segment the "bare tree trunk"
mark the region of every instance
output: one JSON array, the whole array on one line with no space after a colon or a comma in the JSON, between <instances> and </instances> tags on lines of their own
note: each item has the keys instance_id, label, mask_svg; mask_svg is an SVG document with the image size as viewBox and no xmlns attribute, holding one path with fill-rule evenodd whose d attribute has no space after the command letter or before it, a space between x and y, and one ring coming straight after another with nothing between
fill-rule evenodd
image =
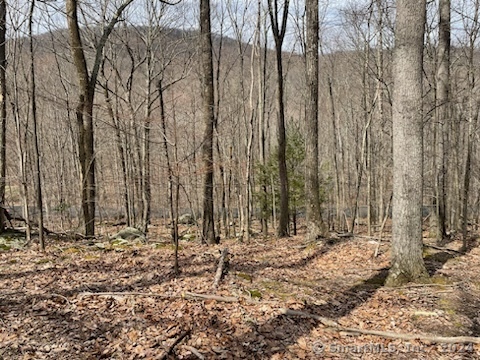
<instances>
[{"instance_id":1,"label":"bare tree trunk","mask_svg":"<svg viewBox=\"0 0 480 360\"><path fill-rule=\"evenodd\" d=\"M40 154L38 138L38 128L37 124L38 120L37 111L35 66L34 60L33 39L33 32L32 28L33 24L33 15L35 7L35 0L32 0L30 9L29 20L29 29L30 65L30 77L31 105L33 128L34 154L35 154L35 173L34 180L36 187L36 200L38 215L39 237L39 244L42 251L45 251L44 226L43 197L42 192L41 170L40 165Z\"/></svg>"},{"instance_id":2,"label":"bare tree trunk","mask_svg":"<svg viewBox=\"0 0 480 360\"><path fill-rule=\"evenodd\" d=\"M328 77L328 88L330 104L331 109L330 110L332 126L333 136L333 154L335 177L335 213L336 225L335 229L340 229L342 221L342 215L341 211L344 205L341 199L340 178L340 170L338 158L337 131L336 117L335 100L333 94L333 88L332 79L330 75ZM333 69L333 63L332 66Z\"/></svg>"},{"instance_id":3,"label":"bare tree trunk","mask_svg":"<svg viewBox=\"0 0 480 360\"><path fill-rule=\"evenodd\" d=\"M393 74L394 84L393 111L393 157L394 161L393 174L393 210L392 265L386 281L386 286L397 286L412 281L424 281L429 278L423 260L422 217L423 189L423 119L422 110L423 50L426 15L426 0L398 0L397 7Z\"/></svg>"},{"instance_id":4,"label":"bare tree trunk","mask_svg":"<svg viewBox=\"0 0 480 360\"><path fill-rule=\"evenodd\" d=\"M215 121L214 116L214 87L211 30L210 11L210 0L200 0L200 40L202 71L203 112L205 128L204 139L202 149L203 162L205 174L204 179L203 217L202 240L204 243L215 244L217 241L215 234L214 212L213 189L214 172L213 155L213 145L214 125Z\"/></svg>"},{"instance_id":5,"label":"bare tree trunk","mask_svg":"<svg viewBox=\"0 0 480 360\"><path fill-rule=\"evenodd\" d=\"M306 76L308 95L307 103L305 140L306 144L305 163L305 189L306 199L307 233L306 238L310 241L326 236L328 231L323 221L321 214L321 206L319 192L319 171L318 126L319 117L318 114L318 97L319 73L318 64L319 36L319 7L318 0L309 0L305 2L306 14Z\"/></svg>"},{"instance_id":6,"label":"bare tree trunk","mask_svg":"<svg viewBox=\"0 0 480 360\"><path fill-rule=\"evenodd\" d=\"M150 222L151 212L151 190L150 157L150 130L151 124L152 102L152 90L151 92L152 84L152 59L150 39L149 39L146 58L147 65L147 82L146 86L147 90L145 115L144 128L143 126L142 159L142 171L143 175L142 180L142 202L143 206L142 213L142 229L144 233L148 233L148 226Z\"/></svg>"},{"instance_id":7,"label":"bare tree trunk","mask_svg":"<svg viewBox=\"0 0 480 360\"><path fill-rule=\"evenodd\" d=\"M267 59L267 46L266 25L263 23L265 42L262 47L261 39L262 33L262 1L258 0L257 27L257 39L258 59L257 68L258 90L258 136L259 140L260 162L265 168L266 164L266 118L265 114L266 94L266 81ZM269 217L268 210L268 204L266 199L268 199L268 190L267 192L268 183L268 179L263 179L261 185L262 198L264 199L261 204L261 229L264 236L268 236L268 221Z\"/></svg>"},{"instance_id":8,"label":"bare tree trunk","mask_svg":"<svg viewBox=\"0 0 480 360\"><path fill-rule=\"evenodd\" d=\"M436 98L437 120L437 124L436 173L436 226L436 234L437 242L442 245L447 236L446 231L446 152L447 148L445 143L447 139L446 132L446 123L449 119L450 115L449 93L450 83L450 20L450 0L440 0L439 6L440 10L438 53L437 86Z\"/></svg>"},{"instance_id":9,"label":"bare tree trunk","mask_svg":"<svg viewBox=\"0 0 480 360\"><path fill-rule=\"evenodd\" d=\"M283 4L282 15L280 13L278 0L268 0L268 5L269 13L273 35L275 42L275 48L277 72L277 94L278 110L277 118L278 122L277 126L278 132L278 157L280 188L280 216L278 224L277 233L277 237L286 237L289 233L289 214L288 179L286 161L286 139L285 116L284 91L283 64L283 56L282 47L285 36L289 5L289 0L285 0Z\"/></svg>"},{"instance_id":10,"label":"bare tree trunk","mask_svg":"<svg viewBox=\"0 0 480 360\"><path fill-rule=\"evenodd\" d=\"M78 132L79 158L82 170L82 204L85 226L85 236L93 236L95 232L94 221L95 223L95 174L93 140L93 90L90 81L80 33L77 12L78 5L77 0L67 0L66 6L68 25L71 44L71 48L79 84L79 98L76 112Z\"/></svg>"},{"instance_id":11,"label":"bare tree trunk","mask_svg":"<svg viewBox=\"0 0 480 360\"><path fill-rule=\"evenodd\" d=\"M110 21L104 29L98 43L95 48L95 56L91 72L88 71L83 44L80 33L80 28L78 20L78 0L66 0L66 6L67 22L69 35L70 45L78 82L79 90L79 97L76 112L78 129L79 159L82 170L82 205L84 217L85 233L86 236L94 236L95 230L96 191L95 170L95 162L94 141L93 108L95 88L103 57L103 50L107 40L126 7L128 7L134 0L125 0L116 10Z\"/></svg>"},{"instance_id":12,"label":"bare tree trunk","mask_svg":"<svg viewBox=\"0 0 480 360\"><path fill-rule=\"evenodd\" d=\"M6 81L6 68L7 64L6 59L6 0L0 0L0 233L5 230L5 199L6 177L6 123L7 119L6 106L6 98L7 94Z\"/></svg>"},{"instance_id":13,"label":"bare tree trunk","mask_svg":"<svg viewBox=\"0 0 480 360\"><path fill-rule=\"evenodd\" d=\"M27 166L26 140L28 131L28 121L25 125L23 136L22 135L22 128L21 119L18 107L15 105L18 104L18 98L17 74L15 74L13 79L14 85L14 91L12 105L13 118L15 123L17 148L19 159L19 165L21 184L21 191L23 212L23 216L25 220L26 230L26 238L27 242L31 242L31 226L28 202L28 193Z\"/></svg>"},{"instance_id":14,"label":"bare tree trunk","mask_svg":"<svg viewBox=\"0 0 480 360\"><path fill-rule=\"evenodd\" d=\"M115 142L118 155L120 159L120 164L122 175L123 206L125 207L125 212L126 222L127 226L131 226L130 212L129 209L130 206L128 186L127 173L125 155L119 120L117 115L114 110L112 102L112 98L110 96L110 91L109 86L107 80L103 86L104 90L104 95L108 114L112 122L112 126L115 132Z\"/></svg>"},{"instance_id":15,"label":"bare tree trunk","mask_svg":"<svg viewBox=\"0 0 480 360\"><path fill-rule=\"evenodd\" d=\"M384 20L383 22L384 15L383 0L376 0L376 5L378 14L377 29L378 38L377 45L377 87L378 111L378 117L381 127L385 127L385 83L384 70L385 66L384 61L384 38L383 34L384 30ZM377 219L380 221L384 219L385 205L385 168L382 157L378 158L380 173L378 179L378 196Z\"/></svg>"},{"instance_id":16,"label":"bare tree trunk","mask_svg":"<svg viewBox=\"0 0 480 360\"><path fill-rule=\"evenodd\" d=\"M159 97L160 117L163 136L163 141L164 153L167 164L167 174L168 182L167 182L169 205L171 224L171 229L172 241L175 247L175 251L174 270L177 275L179 273L178 254L179 239L178 226L178 185L174 195L173 187L174 185L174 175L169 153L167 135L165 108L163 93L162 82L160 79L158 82L157 89Z\"/></svg>"}]
</instances>

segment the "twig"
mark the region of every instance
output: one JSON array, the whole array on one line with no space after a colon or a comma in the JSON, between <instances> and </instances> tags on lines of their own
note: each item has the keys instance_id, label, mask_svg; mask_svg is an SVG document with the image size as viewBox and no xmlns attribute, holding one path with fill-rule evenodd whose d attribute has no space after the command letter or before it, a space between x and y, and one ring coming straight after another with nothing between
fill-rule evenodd
<instances>
[{"instance_id":1,"label":"twig","mask_svg":"<svg viewBox=\"0 0 480 360\"><path fill-rule=\"evenodd\" d=\"M204 356L195 348L191 346L185 345L183 345L183 348L189 351L200 359L203 360L205 359L205 356Z\"/></svg>"},{"instance_id":2,"label":"twig","mask_svg":"<svg viewBox=\"0 0 480 360\"><path fill-rule=\"evenodd\" d=\"M167 356L170 355L176 346L177 345L186 337L191 333L191 329L189 329L184 332L172 343L164 354L160 358L160 360L165 360L169 357Z\"/></svg>"},{"instance_id":3,"label":"twig","mask_svg":"<svg viewBox=\"0 0 480 360\"><path fill-rule=\"evenodd\" d=\"M214 280L213 287L214 291L218 286L223 275L225 267L228 262L228 258L226 261L227 254L228 256L228 248L224 248L221 252L221 254L218 265L216 273Z\"/></svg>"},{"instance_id":4,"label":"twig","mask_svg":"<svg viewBox=\"0 0 480 360\"><path fill-rule=\"evenodd\" d=\"M317 320L325 326L336 331L355 334L372 335L385 338L405 340L411 341L412 340L417 340L438 343L451 343L449 344L458 343L473 343L480 344L480 338L476 337L461 336L459 337L445 337L428 335L416 334L397 333L386 331L382 331L343 327L336 322L334 320L305 312L287 309L281 309L281 313L288 316L298 316L310 318Z\"/></svg>"}]
</instances>

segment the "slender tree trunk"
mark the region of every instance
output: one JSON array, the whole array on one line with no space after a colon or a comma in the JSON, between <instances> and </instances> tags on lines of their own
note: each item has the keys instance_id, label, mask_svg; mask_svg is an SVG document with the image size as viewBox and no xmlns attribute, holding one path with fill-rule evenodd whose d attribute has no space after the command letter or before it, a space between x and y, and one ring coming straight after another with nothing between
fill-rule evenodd
<instances>
[{"instance_id":1,"label":"slender tree trunk","mask_svg":"<svg viewBox=\"0 0 480 360\"><path fill-rule=\"evenodd\" d=\"M461 196L461 212L462 216L461 227L463 243L462 249L466 252L467 246L468 224L468 219L469 213L468 208L471 177L471 167L474 143L475 130L477 126L478 114L479 111L476 90L476 70L475 59L476 45L479 33L479 28L478 24L480 16L480 9L479 2L476 0L473 14L471 15L472 21L475 25L470 31L469 36L468 59L468 106L467 115L468 123L467 132L465 135L465 146L463 176L463 190Z\"/></svg>"},{"instance_id":2,"label":"slender tree trunk","mask_svg":"<svg viewBox=\"0 0 480 360\"><path fill-rule=\"evenodd\" d=\"M150 133L152 109L152 59L150 39L149 40L146 58L147 64L146 63L147 78L147 82L146 86L147 90L145 116L143 131L142 154L142 171L143 175L142 180L142 202L143 206L142 213L142 229L144 233L148 233L148 226L150 222L151 210L151 196L150 151Z\"/></svg>"},{"instance_id":3,"label":"slender tree trunk","mask_svg":"<svg viewBox=\"0 0 480 360\"><path fill-rule=\"evenodd\" d=\"M178 186L174 193L174 175L169 153L167 137L167 132L165 108L162 84L161 80L158 81L157 89L159 96L160 117L163 136L163 141L164 153L167 164L167 184L171 225L171 229L172 241L175 247L175 251L174 270L177 275L179 273L178 254L179 237L178 228Z\"/></svg>"},{"instance_id":4,"label":"slender tree trunk","mask_svg":"<svg viewBox=\"0 0 480 360\"><path fill-rule=\"evenodd\" d=\"M397 7L393 74L394 86L393 109L393 186L394 192L393 201L392 262L386 285L391 286L401 285L410 281L425 281L428 277L423 258L422 217L423 189L423 121L422 106L423 54L424 35L426 18L426 0L398 0Z\"/></svg>"},{"instance_id":5,"label":"slender tree trunk","mask_svg":"<svg viewBox=\"0 0 480 360\"><path fill-rule=\"evenodd\" d=\"M384 17L383 0L376 0L376 5L378 14L377 29L378 38L377 43L377 84L378 114L378 121L381 127L385 127L385 89L384 66L385 68L384 59L384 23L383 19ZM386 164L383 163L384 157L380 156L378 160L379 165L378 166L380 174L378 178L378 197L377 218L379 221L383 221L385 214L385 176L384 176Z\"/></svg>"},{"instance_id":6,"label":"slender tree trunk","mask_svg":"<svg viewBox=\"0 0 480 360\"><path fill-rule=\"evenodd\" d=\"M6 177L6 121L7 123L6 102L7 91L6 84L6 68L7 64L6 59L6 0L0 0L0 233L5 230L5 199Z\"/></svg>"},{"instance_id":7,"label":"slender tree trunk","mask_svg":"<svg viewBox=\"0 0 480 360\"><path fill-rule=\"evenodd\" d=\"M267 32L265 23L263 23L265 43L262 45L261 39L262 35L262 1L258 0L257 27L257 42L258 56L257 69L258 91L258 133L260 157L260 162L263 167L266 167L266 118L265 114L266 94L266 82L267 60L267 51L268 51L266 42L267 36L266 32ZM268 179L263 179L261 185L262 199L264 199L261 203L261 229L264 236L268 236L268 223L269 215L267 199L268 199Z\"/></svg>"},{"instance_id":8,"label":"slender tree trunk","mask_svg":"<svg viewBox=\"0 0 480 360\"><path fill-rule=\"evenodd\" d=\"M319 117L318 114L318 106L319 64L318 60L319 40L319 7L318 0L309 0L305 2L306 12L306 78L308 90L306 121L306 129L305 140L306 144L305 163L306 170L305 179L306 208L307 224L307 240L311 241L327 235L328 230L323 221L321 214L321 206L319 192L319 171L318 126Z\"/></svg>"},{"instance_id":9,"label":"slender tree trunk","mask_svg":"<svg viewBox=\"0 0 480 360\"><path fill-rule=\"evenodd\" d=\"M25 220L26 230L26 238L27 242L31 242L31 228L30 215L28 203L29 192L28 190L27 167L27 161L26 142L28 130L28 122L25 124L22 136L22 130L21 117L17 106L19 98L18 96L17 75L16 73L13 80L14 84L14 91L12 105L12 110L16 131L16 136L17 148L19 159L19 166L21 182L21 192L23 212L23 216Z\"/></svg>"},{"instance_id":10,"label":"slender tree trunk","mask_svg":"<svg viewBox=\"0 0 480 360\"><path fill-rule=\"evenodd\" d=\"M446 123L449 119L450 109L449 99L450 77L450 43L451 39L450 30L450 0L440 0L439 6L440 12L438 52L437 85L436 97L437 123L436 174L436 234L437 242L442 245L447 236L446 231L446 153L447 147L445 143L447 138L446 131L447 128Z\"/></svg>"},{"instance_id":11,"label":"slender tree trunk","mask_svg":"<svg viewBox=\"0 0 480 360\"><path fill-rule=\"evenodd\" d=\"M343 204L341 200L340 177L340 170L338 158L338 146L337 141L338 134L337 130L336 117L335 100L333 94L333 88L332 79L330 75L328 77L328 86L330 105L330 110L332 126L333 136L332 143L333 141L333 154L335 177L335 210L336 228L341 229L342 217L341 211L343 207Z\"/></svg>"},{"instance_id":12,"label":"slender tree trunk","mask_svg":"<svg viewBox=\"0 0 480 360\"><path fill-rule=\"evenodd\" d=\"M269 13L273 35L275 42L275 47L277 74L277 101L278 107L277 112L278 150L278 162L280 185L280 214L277 231L277 237L286 237L289 233L289 214L288 179L286 161L286 138L285 115L284 92L283 61L283 54L282 50L288 16L289 0L284 0L282 14L280 14L278 0L268 0L268 5Z\"/></svg>"},{"instance_id":13,"label":"slender tree trunk","mask_svg":"<svg viewBox=\"0 0 480 360\"><path fill-rule=\"evenodd\" d=\"M204 139L202 149L202 153L204 169L204 184L202 242L214 245L217 241L215 234L214 211L213 191L214 169L213 156L214 116L214 87L213 70L212 47L210 9L210 0L200 0L200 40L202 71L203 114L205 127Z\"/></svg>"},{"instance_id":14,"label":"slender tree trunk","mask_svg":"<svg viewBox=\"0 0 480 360\"><path fill-rule=\"evenodd\" d=\"M36 190L36 202L38 214L39 238L39 244L42 251L45 251L44 226L43 198L42 193L42 188L39 145L38 136L38 120L37 111L36 88L36 79L33 44L33 16L35 8L35 0L32 0L30 9L29 20L29 31L30 69L30 77L31 105L33 128L34 154L35 157L34 162L35 172L34 179Z\"/></svg>"}]
</instances>

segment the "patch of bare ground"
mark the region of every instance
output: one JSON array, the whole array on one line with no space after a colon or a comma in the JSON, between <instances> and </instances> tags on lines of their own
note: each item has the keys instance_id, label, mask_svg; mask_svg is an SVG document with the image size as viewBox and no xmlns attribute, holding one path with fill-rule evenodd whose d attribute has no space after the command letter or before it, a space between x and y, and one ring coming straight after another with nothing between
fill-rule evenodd
<instances>
[{"instance_id":1,"label":"patch of bare ground","mask_svg":"<svg viewBox=\"0 0 480 360\"><path fill-rule=\"evenodd\" d=\"M299 236L281 239L255 237L249 244L227 239L221 245L208 247L192 241L181 241L180 259L181 275L173 274L173 247L159 234L151 234L147 244L99 247L93 242L49 241L46 255L32 248L0 252L0 359L328 359L480 359L480 346L468 342L443 342L442 338L459 336L476 338L480 336L480 252L474 242L467 253L425 247L425 258L434 282L427 285L411 285L395 289L382 287L389 264L389 241L382 241L376 258L377 241L364 237L328 239L308 244ZM228 270L216 289L212 287L221 250L226 247L230 253ZM461 247L460 241L452 241L447 247L456 251ZM216 301L209 295L215 295L229 301ZM410 335L406 340L391 334ZM368 331L378 331L387 335L373 334Z\"/></svg>"}]
</instances>

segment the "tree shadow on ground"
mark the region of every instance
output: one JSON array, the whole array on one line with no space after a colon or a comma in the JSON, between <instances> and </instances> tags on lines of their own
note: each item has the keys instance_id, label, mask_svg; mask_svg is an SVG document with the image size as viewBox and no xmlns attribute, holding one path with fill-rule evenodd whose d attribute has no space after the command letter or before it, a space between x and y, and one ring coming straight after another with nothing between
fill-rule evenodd
<instances>
[{"instance_id":1,"label":"tree shadow on ground","mask_svg":"<svg viewBox=\"0 0 480 360\"><path fill-rule=\"evenodd\" d=\"M334 251L336 247L350 240L346 238L340 238L338 239L323 239L318 244L322 244L321 248L316 247L313 251L306 256L299 259L289 260L290 254L286 253L283 257L279 258L278 255L269 259L259 260L255 260L255 257L258 256L258 250L254 250L250 253L242 253L242 256L249 260L238 262L232 262L231 266L231 270L241 272L250 272L254 273L267 268L278 269L297 269L305 267L315 260L329 252ZM313 246L318 246L314 243L312 243ZM248 259L250 255L252 259ZM306 248L309 245L305 245Z\"/></svg>"},{"instance_id":2,"label":"tree shadow on ground","mask_svg":"<svg viewBox=\"0 0 480 360\"><path fill-rule=\"evenodd\" d=\"M276 354L281 355L288 351L289 347L297 343L300 337L307 335L319 325L315 320L296 317L288 317L284 315L276 315L259 324L252 324L250 331L243 334L239 337L233 337L225 345L225 349L236 349L240 355L248 354L248 359L264 359L272 357ZM334 300L321 305L307 304L298 310L308 313L337 320L348 315L355 309L365 303L383 286L388 274L388 268L383 268L364 281L353 286L345 288L339 282L336 293L329 296ZM429 257L425 260L427 268L432 276L449 260L463 254L444 252L440 252Z\"/></svg>"}]
</instances>

